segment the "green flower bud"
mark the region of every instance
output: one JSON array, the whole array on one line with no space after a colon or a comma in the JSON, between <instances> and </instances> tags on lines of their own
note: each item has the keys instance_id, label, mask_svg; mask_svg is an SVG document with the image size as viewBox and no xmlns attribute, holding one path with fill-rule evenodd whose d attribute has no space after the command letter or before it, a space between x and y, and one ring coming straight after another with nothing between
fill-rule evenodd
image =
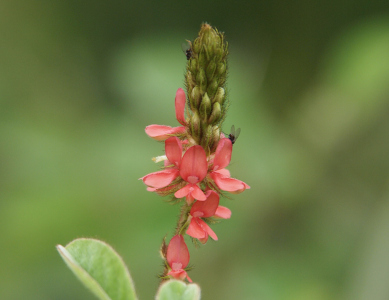
<instances>
[{"instance_id":1,"label":"green flower bud","mask_svg":"<svg viewBox=\"0 0 389 300\"><path fill-rule=\"evenodd\" d=\"M225 92L224 88L220 87L219 87L215 96L213 100L216 102L220 103L220 105L224 105L223 104L225 100Z\"/></svg>"},{"instance_id":2,"label":"green flower bud","mask_svg":"<svg viewBox=\"0 0 389 300\"><path fill-rule=\"evenodd\" d=\"M217 146L220 139L220 130L218 125L214 125L216 126L213 126L212 135L211 141L210 141L209 145L211 152L213 152L215 151Z\"/></svg>"},{"instance_id":3,"label":"green flower bud","mask_svg":"<svg viewBox=\"0 0 389 300\"><path fill-rule=\"evenodd\" d=\"M218 62L217 69L217 74L223 76L221 75L225 75L226 69L226 64L222 62L220 62L219 64Z\"/></svg>"},{"instance_id":4,"label":"green flower bud","mask_svg":"<svg viewBox=\"0 0 389 300\"><path fill-rule=\"evenodd\" d=\"M221 116L221 107L219 103L217 102L216 101L213 105L212 112L210 117L208 121L211 124L216 124L219 120Z\"/></svg>"},{"instance_id":5,"label":"green flower bud","mask_svg":"<svg viewBox=\"0 0 389 300\"><path fill-rule=\"evenodd\" d=\"M189 70L186 74L186 82L188 87L189 89L189 87L193 89L195 87L196 83L193 78L192 74Z\"/></svg>"},{"instance_id":6,"label":"green flower bud","mask_svg":"<svg viewBox=\"0 0 389 300\"><path fill-rule=\"evenodd\" d=\"M192 137L196 140L197 144L199 142L201 134L200 118L198 113L196 111L192 116L190 120Z\"/></svg>"},{"instance_id":7,"label":"green flower bud","mask_svg":"<svg viewBox=\"0 0 389 300\"><path fill-rule=\"evenodd\" d=\"M213 79L208 86L207 92L209 95L212 99L215 94L218 88L218 83L216 79Z\"/></svg>"},{"instance_id":8,"label":"green flower bud","mask_svg":"<svg viewBox=\"0 0 389 300\"><path fill-rule=\"evenodd\" d=\"M199 72L197 74L196 81L198 86L199 84L200 90L201 92L205 92L207 87L207 80L206 75L204 69L200 68Z\"/></svg>"},{"instance_id":9,"label":"green flower bud","mask_svg":"<svg viewBox=\"0 0 389 300\"><path fill-rule=\"evenodd\" d=\"M198 66L205 67L207 63L206 52L203 52L203 51L199 53L198 63L200 65Z\"/></svg>"},{"instance_id":10,"label":"green flower bud","mask_svg":"<svg viewBox=\"0 0 389 300\"><path fill-rule=\"evenodd\" d=\"M213 78L215 70L216 70L216 65L215 60L212 60L208 65L206 71L207 79L210 80Z\"/></svg>"},{"instance_id":11,"label":"green flower bud","mask_svg":"<svg viewBox=\"0 0 389 300\"><path fill-rule=\"evenodd\" d=\"M201 93L198 86L196 86L192 89L191 96L191 104L192 110L196 109L197 110L199 106L201 99Z\"/></svg>"},{"instance_id":12,"label":"green flower bud","mask_svg":"<svg viewBox=\"0 0 389 300\"><path fill-rule=\"evenodd\" d=\"M190 71L193 73L195 73L197 69L197 59L193 58L190 60Z\"/></svg>"},{"instance_id":13,"label":"green flower bud","mask_svg":"<svg viewBox=\"0 0 389 300\"><path fill-rule=\"evenodd\" d=\"M213 139L216 143L217 144L220 138L220 131L219 126L215 126L217 125L213 126Z\"/></svg>"},{"instance_id":14,"label":"green flower bud","mask_svg":"<svg viewBox=\"0 0 389 300\"><path fill-rule=\"evenodd\" d=\"M212 104L210 99L207 93L205 93L201 101L200 108L200 116L201 120L208 120L208 118L211 112L212 108Z\"/></svg>"},{"instance_id":15,"label":"green flower bud","mask_svg":"<svg viewBox=\"0 0 389 300\"><path fill-rule=\"evenodd\" d=\"M192 48L195 53L199 53L201 49L201 43L200 39L196 39L193 44L193 47Z\"/></svg>"},{"instance_id":16,"label":"green flower bud","mask_svg":"<svg viewBox=\"0 0 389 300\"><path fill-rule=\"evenodd\" d=\"M202 139L201 146L207 151L205 152L209 152L210 144L212 140L213 136L213 126L210 125L206 127L203 138Z\"/></svg>"}]
</instances>

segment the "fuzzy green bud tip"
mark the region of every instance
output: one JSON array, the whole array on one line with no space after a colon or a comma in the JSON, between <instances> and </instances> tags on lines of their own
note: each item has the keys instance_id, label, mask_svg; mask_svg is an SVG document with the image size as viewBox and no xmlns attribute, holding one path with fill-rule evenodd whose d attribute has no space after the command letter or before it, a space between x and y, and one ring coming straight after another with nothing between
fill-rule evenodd
<instances>
[{"instance_id":1,"label":"fuzzy green bud tip","mask_svg":"<svg viewBox=\"0 0 389 300\"><path fill-rule=\"evenodd\" d=\"M225 92L225 86L227 71L227 65L228 45L224 38L224 34L207 24L203 24L196 39L190 43L191 47L191 58L187 64L185 80L188 91L188 98L192 116L191 121L191 131L194 135L200 144L210 146L211 149L216 138L209 138L215 134L208 134L206 129L209 125L214 126L221 126L225 118L226 108L228 105Z\"/></svg>"}]
</instances>

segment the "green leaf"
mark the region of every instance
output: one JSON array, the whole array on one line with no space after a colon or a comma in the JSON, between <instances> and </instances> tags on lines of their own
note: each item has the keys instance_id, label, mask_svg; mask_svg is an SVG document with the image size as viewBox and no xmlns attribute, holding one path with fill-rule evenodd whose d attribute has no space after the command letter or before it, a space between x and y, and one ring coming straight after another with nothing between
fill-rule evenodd
<instances>
[{"instance_id":1,"label":"green leaf","mask_svg":"<svg viewBox=\"0 0 389 300\"><path fill-rule=\"evenodd\" d=\"M169 280L161 285L156 296L156 300L199 300L201 295L200 287L196 284L186 284L182 281L174 280Z\"/></svg>"},{"instance_id":2,"label":"green leaf","mask_svg":"<svg viewBox=\"0 0 389 300\"><path fill-rule=\"evenodd\" d=\"M99 299L106 300L137 300L133 283L129 272L120 256L107 244L98 240L81 238L73 241L65 247L57 244L57 249L60 254L66 263L82 283L96 295Z\"/></svg>"}]
</instances>

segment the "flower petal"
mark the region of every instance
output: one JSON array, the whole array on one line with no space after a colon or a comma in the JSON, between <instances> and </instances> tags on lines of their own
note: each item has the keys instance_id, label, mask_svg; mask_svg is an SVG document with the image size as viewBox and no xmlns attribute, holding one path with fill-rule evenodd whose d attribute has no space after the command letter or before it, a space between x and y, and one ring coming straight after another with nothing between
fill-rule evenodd
<instances>
[{"instance_id":1,"label":"flower petal","mask_svg":"<svg viewBox=\"0 0 389 300\"><path fill-rule=\"evenodd\" d=\"M201 146L196 145L189 148L185 153L182 159L180 167L180 174L183 179L188 182L194 184L202 181L205 177L207 173L207 159L205 151Z\"/></svg>"},{"instance_id":2,"label":"flower petal","mask_svg":"<svg viewBox=\"0 0 389 300\"><path fill-rule=\"evenodd\" d=\"M184 90L181 88L179 88L176 93L175 102L176 117L179 123L183 125L187 124L186 123L185 118L185 114L186 96Z\"/></svg>"},{"instance_id":3,"label":"flower petal","mask_svg":"<svg viewBox=\"0 0 389 300\"><path fill-rule=\"evenodd\" d=\"M210 175L216 184L220 189L225 191L239 193L244 191L245 189L250 188L248 185L241 181L236 179L232 178L223 177L220 173L216 172L211 172Z\"/></svg>"},{"instance_id":4,"label":"flower petal","mask_svg":"<svg viewBox=\"0 0 389 300\"><path fill-rule=\"evenodd\" d=\"M206 196L202 190L195 184L193 184L192 183L191 188L189 195L195 199L199 201L204 201L206 200Z\"/></svg>"},{"instance_id":5,"label":"flower petal","mask_svg":"<svg viewBox=\"0 0 389 300\"><path fill-rule=\"evenodd\" d=\"M183 133L185 132L185 127L181 126L177 127L174 127L162 125L153 125L146 126L145 130L146 134L150 136L152 138L159 141L162 141L170 137L171 135Z\"/></svg>"},{"instance_id":6,"label":"flower petal","mask_svg":"<svg viewBox=\"0 0 389 300\"><path fill-rule=\"evenodd\" d=\"M169 265L172 269L173 264L181 264L181 269L183 269L188 265L190 258L189 251L182 235L175 235L171 240L168 246L167 251L166 258Z\"/></svg>"},{"instance_id":7,"label":"flower petal","mask_svg":"<svg viewBox=\"0 0 389 300\"><path fill-rule=\"evenodd\" d=\"M180 140L176 137L169 137L165 142L165 153L169 161L175 165L177 167L181 166L180 165L182 154L182 146Z\"/></svg>"},{"instance_id":8,"label":"flower petal","mask_svg":"<svg viewBox=\"0 0 389 300\"><path fill-rule=\"evenodd\" d=\"M198 218L195 217L191 219L191 220L187 230L186 233L187 234L192 237L197 239L204 238L206 235L206 233L202 227L200 226L199 221L202 221Z\"/></svg>"},{"instance_id":9,"label":"flower petal","mask_svg":"<svg viewBox=\"0 0 389 300\"><path fill-rule=\"evenodd\" d=\"M222 177L231 177L229 170L225 169L220 169L216 171L213 172L216 172L222 175Z\"/></svg>"},{"instance_id":10,"label":"flower petal","mask_svg":"<svg viewBox=\"0 0 389 300\"><path fill-rule=\"evenodd\" d=\"M232 143L230 139L226 138L223 138L219 140L219 142L217 148L215 152L215 156L213 162L213 171L214 171L225 168L229 164L231 160L232 148Z\"/></svg>"},{"instance_id":11,"label":"flower petal","mask_svg":"<svg viewBox=\"0 0 389 300\"><path fill-rule=\"evenodd\" d=\"M229 219L231 216L231 210L226 207L222 206L218 206L214 215L216 217L225 219Z\"/></svg>"},{"instance_id":12,"label":"flower petal","mask_svg":"<svg viewBox=\"0 0 389 300\"><path fill-rule=\"evenodd\" d=\"M189 194L191 190L190 191L191 186L189 184L185 186L176 192L174 195L177 199L185 197Z\"/></svg>"},{"instance_id":13,"label":"flower petal","mask_svg":"<svg viewBox=\"0 0 389 300\"><path fill-rule=\"evenodd\" d=\"M171 183L178 175L180 170L173 168L169 169L152 173L151 173L141 178L146 185L155 188L160 188L165 187Z\"/></svg>"},{"instance_id":14,"label":"flower petal","mask_svg":"<svg viewBox=\"0 0 389 300\"><path fill-rule=\"evenodd\" d=\"M196 216L196 213L201 213L201 217L205 218L210 217L214 215L218 207L219 203L219 195L215 192L211 190L209 191L208 191L206 195L207 197L205 201L198 201L194 203L190 211L191 216Z\"/></svg>"},{"instance_id":15,"label":"flower petal","mask_svg":"<svg viewBox=\"0 0 389 300\"><path fill-rule=\"evenodd\" d=\"M205 230L209 236L216 241L218 240L218 238L216 234L214 232L209 226L208 224L203 221L204 220L199 219L198 221L199 225L203 228L204 232Z\"/></svg>"}]
</instances>

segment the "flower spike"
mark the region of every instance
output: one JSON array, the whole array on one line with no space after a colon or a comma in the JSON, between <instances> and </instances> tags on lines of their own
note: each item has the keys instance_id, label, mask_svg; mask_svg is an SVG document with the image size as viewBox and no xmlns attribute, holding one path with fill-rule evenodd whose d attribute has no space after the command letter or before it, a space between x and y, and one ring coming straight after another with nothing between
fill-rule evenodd
<instances>
[{"instance_id":1,"label":"flower spike","mask_svg":"<svg viewBox=\"0 0 389 300\"><path fill-rule=\"evenodd\" d=\"M227 65L228 45L224 38L224 34L213 28L208 24L203 24L197 38L189 43L190 47L186 52L187 61L185 79L186 93L182 88L178 88L175 95L175 116L180 125L176 127L152 124L145 128L146 134L157 141L164 141L165 154L152 158L156 162L163 162L160 171L148 174L141 178L147 187L147 191L154 192L162 196L171 196L171 203L181 203L181 210L173 238L167 246L164 241L161 248L161 254L165 262L165 270L161 276L162 280L173 278L192 282L187 273L187 268L190 258L188 248L184 240L184 232L204 245L210 236L215 242L219 238L208 224L219 219L228 219L232 216L229 208L219 205L221 192L239 193L251 187L242 181L232 178L227 168L230 163L233 149L232 145L239 134L232 130L228 137L223 134L222 124L225 119L229 103L225 87L227 75Z\"/></svg>"}]
</instances>

